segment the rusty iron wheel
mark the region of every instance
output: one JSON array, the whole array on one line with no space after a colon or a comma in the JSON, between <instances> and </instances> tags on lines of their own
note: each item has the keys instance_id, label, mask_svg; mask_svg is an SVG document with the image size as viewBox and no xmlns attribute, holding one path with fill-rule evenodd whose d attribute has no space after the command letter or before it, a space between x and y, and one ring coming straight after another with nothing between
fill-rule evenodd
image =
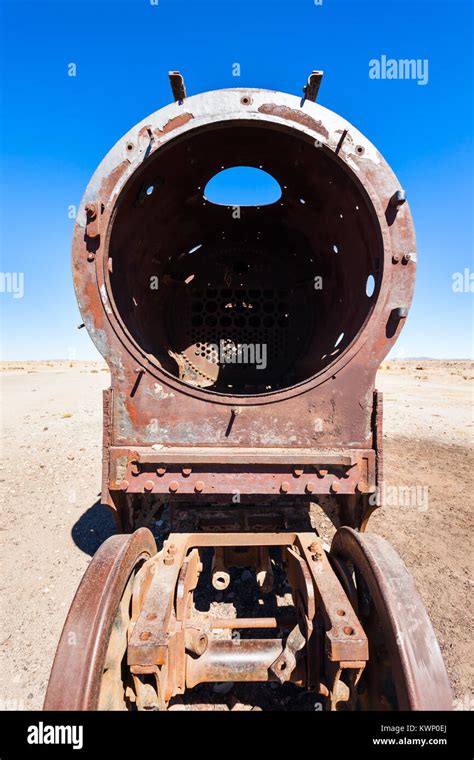
<instances>
[{"instance_id":1,"label":"rusty iron wheel","mask_svg":"<svg viewBox=\"0 0 474 760\"><path fill-rule=\"evenodd\" d=\"M141 528L130 535L115 535L106 540L95 554L82 579L69 610L59 642L51 672L44 705L44 710L108 710L127 709L131 706L129 701L127 673L124 667L133 583L137 573L143 562L158 552L152 533L146 528Z\"/></svg>"},{"instance_id":2,"label":"rusty iron wheel","mask_svg":"<svg viewBox=\"0 0 474 760\"><path fill-rule=\"evenodd\" d=\"M412 578L398 554L390 544L378 535L357 532L345 525L336 531L329 554L335 559L333 567L347 589L349 576L356 590L354 607L369 640L369 660L358 684L354 688L350 701L340 706L353 709L410 710L452 710L452 693L442 655L431 622Z\"/></svg>"}]
</instances>

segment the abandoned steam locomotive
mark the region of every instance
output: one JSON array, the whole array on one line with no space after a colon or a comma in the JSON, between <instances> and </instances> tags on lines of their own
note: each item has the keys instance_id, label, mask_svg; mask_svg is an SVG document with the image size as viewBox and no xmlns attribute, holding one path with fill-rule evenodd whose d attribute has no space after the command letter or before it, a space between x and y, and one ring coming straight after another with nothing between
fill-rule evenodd
<instances>
[{"instance_id":1,"label":"abandoned steam locomotive","mask_svg":"<svg viewBox=\"0 0 474 760\"><path fill-rule=\"evenodd\" d=\"M45 708L74 710L166 710L175 697L204 682L292 682L319 695L328 709L450 709L452 693L433 629L412 580L394 549L379 536L365 532L370 514L379 504L383 474L381 394L374 389L376 369L397 339L412 298L416 266L415 237L409 208L395 175L375 147L347 121L316 103L322 72L311 72L303 97L257 89L228 89L187 97L181 74L170 72L174 101L133 127L105 157L87 187L74 228L73 278L84 323L111 370L111 387L104 394L102 501L113 511L119 531L101 546L82 579L66 621L49 681ZM267 617L241 616L213 617L195 603L200 583L221 592L231 588L236 569L249 568L264 600L276 594L275 577L282 572L291 590L291 602ZM220 170L236 166L259 167L280 184L281 199L267 205L236 208L209 202L204 187ZM330 548L312 527L311 509L328 513L336 529ZM172 529L159 552L148 525L167 506ZM265 362L249 360L251 346L265 347ZM230 356L248 356L245 361L224 361L216 346Z\"/></svg>"}]
</instances>

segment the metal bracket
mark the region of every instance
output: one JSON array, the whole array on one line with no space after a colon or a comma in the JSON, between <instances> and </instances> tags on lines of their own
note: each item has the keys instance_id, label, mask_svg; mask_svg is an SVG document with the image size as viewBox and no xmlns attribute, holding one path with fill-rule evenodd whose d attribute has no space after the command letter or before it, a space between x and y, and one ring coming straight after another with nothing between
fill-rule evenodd
<instances>
[{"instance_id":1,"label":"metal bracket","mask_svg":"<svg viewBox=\"0 0 474 760\"><path fill-rule=\"evenodd\" d=\"M176 102L182 102L186 97L186 91L183 77L179 71L169 71L168 74L172 90L173 97Z\"/></svg>"},{"instance_id":2,"label":"metal bracket","mask_svg":"<svg viewBox=\"0 0 474 760\"><path fill-rule=\"evenodd\" d=\"M86 236L92 239L99 236L99 213L98 204L94 203L88 203L85 208L86 216Z\"/></svg>"},{"instance_id":3,"label":"metal bracket","mask_svg":"<svg viewBox=\"0 0 474 760\"><path fill-rule=\"evenodd\" d=\"M314 102L316 101L322 79L324 71L318 70L313 70L310 74L308 78L307 83L303 88L304 98L303 96L303 101L308 100Z\"/></svg>"},{"instance_id":4,"label":"metal bracket","mask_svg":"<svg viewBox=\"0 0 474 760\"><path fill-rule=\"evenodd\" d=\"M289 681L293 672L296 667L298 653L305 648L307 642L306 638L301 631L298 623L292 630L287 637L284 650L269 668L281 684Z\"/></svg>"}]
</instances>

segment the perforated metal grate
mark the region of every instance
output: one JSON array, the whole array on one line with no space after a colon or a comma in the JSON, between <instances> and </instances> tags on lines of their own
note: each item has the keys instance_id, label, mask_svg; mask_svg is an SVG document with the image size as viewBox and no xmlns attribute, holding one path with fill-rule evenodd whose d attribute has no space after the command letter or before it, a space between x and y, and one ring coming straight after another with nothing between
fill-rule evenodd
<instances>
[{"instance_id":1,"label":"perforated metal grate","mask_svg":"<svg viewBox=\"0 0 474 760\"><path fill-rule=\"evenodd\" d=\"M192 275L192 281L175 292L168 313L168 332L172 353L180 368L180 377L193 385L237 392L260 392L278 387L285 383L312 327L312 310L315 300L305 295L300 287L294 284L296 274L288 270L288 259L278 260L267 251L232 246L208 252L202 249L186 260L187 265L180 274L185 280ZM265 287L258 286L263 280Z\"/></svg>"},{"instance_id":2,"label":"perforated metal grate","mask_svg":"<svg viewBox=\"0 0 474 760\"><path fill-rule=\"evenodd\" d=\"M218 344L222 341L229 347L245 344L266 344L268 357L275 356L287 350L290 317L287 296L283 291L252 289L214 288L195 292L191 300L191 310L187 315L186 331L196 349L195 353L212 361L213 353L209 344Z\"/></svg>"}]
</instances>

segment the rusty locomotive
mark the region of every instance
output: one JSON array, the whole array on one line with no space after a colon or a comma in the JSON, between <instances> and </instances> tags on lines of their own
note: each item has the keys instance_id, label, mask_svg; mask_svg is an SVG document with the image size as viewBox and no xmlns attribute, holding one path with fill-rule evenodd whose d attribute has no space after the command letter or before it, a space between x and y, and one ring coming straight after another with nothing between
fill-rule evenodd
<instances>
[{"instance_id":1,"label":"rusty locomotive","mask_svg":"<svg viewBox=\"0 0 474 760\"><path fill-rule=\"evenodd\" d=\"M53 664L45 707L68 710L164 710L198 684L231 681L292 683L318 694L328 709L450 709L452 695L438 643L414 583L393 547L365 528L379 502L383 479L382 396L375 388L375 372L399 335L411 302L416 268L416 243L410 211L398 180L376 148L354 126L316 102L322 71L309 76L303 97L257 89L226 89L187 97L180 72L170 72L174 101L133 127L104 158L87 187L76 221L73 246L74 283L84 323L111 370L111 386L104 394L102 501L113 511L119 532L103 543L84 575L68 615ZM195 603L200 584L224 593L245 567L265 600L276 594L276 574L282 574L291 591L290 602L267 615L210 616ZM279 182L282 197L272 204L235 209L208 201L204 187L220 170L239 165L263 169ZM266 364L219 361L216 344L234 352L256 344L265 346ZM159 551L148 525L165 507L169 509L170 532ZM323 509L336 528L330 547L313 526L311 513Z\"/></svg>"}]
</instances>

